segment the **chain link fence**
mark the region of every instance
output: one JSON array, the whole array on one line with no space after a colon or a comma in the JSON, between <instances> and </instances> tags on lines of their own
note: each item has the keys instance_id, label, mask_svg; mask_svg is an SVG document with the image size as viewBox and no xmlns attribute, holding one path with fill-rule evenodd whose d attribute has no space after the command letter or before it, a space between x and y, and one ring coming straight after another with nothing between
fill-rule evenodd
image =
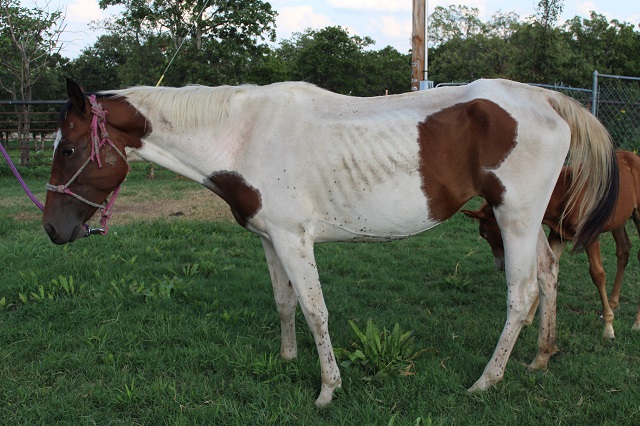
<instances>
[{"instance_id":1,"label":"chain link fence","mask_svg":"<svg viewBox=\"0 0 640 426\"><path fill-rule=\"evenodd\" d=\"M591 110L608 129L617 147L636 152L640 151L640 78L601 74L594 72Z\"/></svg>"}]
</instances>

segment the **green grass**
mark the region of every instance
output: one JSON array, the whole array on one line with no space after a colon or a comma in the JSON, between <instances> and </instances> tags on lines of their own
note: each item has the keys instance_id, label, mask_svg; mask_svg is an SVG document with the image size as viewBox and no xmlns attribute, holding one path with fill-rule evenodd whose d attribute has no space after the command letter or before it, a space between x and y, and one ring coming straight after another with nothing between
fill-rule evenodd
<instances>
[{"instance_id":1,"label":"green grass","mask_svg":"<svg viewBox=\"0 0 640 426\"><path fill-rule=\"evenodd\" d=\"M562 352L551 360L548 371L528 372L526 366L536 354L536 326L522 330L502 383L484 393L468 394L466 389L479 377L495 346L505 319L505 279L495 268L487 244L478 237L476 224L459 214L434 230L404 241L381 244L326 244L317 246L317 260L330 317L333 346L347 349L360 342L349 321L364 330L370 318L381 329L392 330L397 322L403 332L414 332L414 351L420 351L409 374L373 376L357 363L342 369L343 385L328 408L318 409L312 404L319 390L319 364L312 337L298 312L299 360L287 363L279 359L279 327L260 239L228 221L210 223L174 218L119 224L116 213L107 237L93 237L65 246L51 245L36 216L18 220L20 212L34 210L13 179L0 179L0 414L3 424L105 424L186 425L195 424L349 425L590 424L640 424L640 333L631 329L639 297L637 261L630 262L615 323L616 341L602 340L602 324L596 320L601 304L589 277L585 254L562 257L558 305L558 344ZM143 196L148 191L170 197L192 185L166 175L151 182L133 175L123 190ZM605 268L611 280L616 266L612 239L606 235L603 239ZM43 199L42 179L28 181Z\"/></svg>"}]
</instances>

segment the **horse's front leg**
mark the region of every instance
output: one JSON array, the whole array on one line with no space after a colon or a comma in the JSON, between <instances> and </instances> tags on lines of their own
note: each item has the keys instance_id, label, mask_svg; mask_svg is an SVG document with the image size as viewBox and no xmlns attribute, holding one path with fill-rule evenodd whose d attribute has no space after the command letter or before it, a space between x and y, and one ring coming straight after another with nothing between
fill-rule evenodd
<instances>
[{"instance_id":1,"label":"horse's front leg","mask_svg":"<svg viewBox=\"0 0 640 426\"><path fill-rule=\"evenodd\" d=\"M598 290L599 295L601 299L602 309L602 315L605 325L603 335L607 338L614 339L615 335L613 326L614 314L609 302L606 291L606 275L602 265L601 253L599 240L596 240L584 247L590 264L589 272L594 283Z\"/></svg>"},{"instance_id":2,"label":"horse's front leg","mask_svg":"<svg viewBox=\"0 0 640 426\"><path fill-rule=\"evenodd\" d=\"M335 357L328 330L328 311L323 296L314 256L313 241L306 232L301 235L293 233L277 231L268 234L282 266L292 285L303 313L313 335L319 356L322 382L320 394L315 403L319 407L327 405L331 402L334 391L341 386L340 372Z\"/></svg>"},{"instance_id":3,"label":"horse's front leg","mask_svg":"<svg viewBox=\"0 0 640 426\"><path fill-rule=\"evenodd\" d=\"M295 292L283 267L270 241L262 237L262 242L265 253L273 288L276 307L279 315L281 330L281 345L280 354L283 359L290 360L295 359L297 355L297 347L295 329L295 312L297 304L297 298Z\"/></svg>"}]
</instances>

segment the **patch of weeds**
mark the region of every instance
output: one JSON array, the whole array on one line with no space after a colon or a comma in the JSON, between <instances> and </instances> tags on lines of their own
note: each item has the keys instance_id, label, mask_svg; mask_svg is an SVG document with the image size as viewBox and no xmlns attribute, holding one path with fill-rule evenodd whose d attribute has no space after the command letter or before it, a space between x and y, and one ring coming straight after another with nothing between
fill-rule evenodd
<instances>
[{"instance_id":1,"label":"patch of weeds","mask_svg":"<svg viewBox=\"0 0 640 426\"><path fill-rule=\"evenodd\" d=\"M130 259L125 259L123 256L119 255L113 254L110 256L110 260L118 260L122 262L123 264L127 265L132 266L136 263L137 259L137 255L132 256Z\"/></svg>"},{"instance_id":2,"label":"patch of weeds","mask_svg":"<svg viewBox=\"0 0 640 426\"><path fill-rule=\"evenodd\" d=\"M151 284L130 279L126 277L111 281L111 286L110 293L117 297L123 298L127 289L131 295L144 298L145 302L156 300L168 300L173 298L182 297L186 298L188 296L187 291L192 284L192 280L186 280L182 277L177 275L170 269L172 276L164 275ZM187 265L183 269L184 277L191 278L199 273L199 265L196 263Z\"/></svg>"},{"instance_id":3,"label":"patch of weeds","mask_svg":"<svg viewBox=\"0 0 640 426\"><path fill-rule=\"evenodd\" d=\"M283 365L283 362L280 358L278 353L268 353L270 354L263 353L261 357L249 363L249 367L251 372L255 377L260 378L263 383L270 383L282 380L287 378L286 370Z\"/></svg>"},{"instance_id":4,"label":"patch of weeds","mask_svg":"<svg viewBox=\"0 0 640 426\"><path fill-rule=\"evenodd\" d=\"M76 295L76 288L74 284L73 276L66 277L61 275L59 275L57 279L51 279L52 286L57 289L59 293L63 293L69 297L72 297ZM82 290L85 286L85 284L80 286L79 290Z\"/></svg>"},{"instance_id":5,"label":"patch of weeds","mask_svg":"<svg viewBox=\"0 0 640 426\"><path fill-rule=\"evenodd\" d=\"M253 320L256 316L256 311L251 311L246 307L244 308L240 308L229 310L225 310L220 314L222 319L226 322L232 323L236 323L240 321L246 321Z\"/></svg>"},{"instance_id":6,"label":"patch of weeds","mask_svg":"<svg viewBox=\"0 0 640 426\"><path fill-rule=\"evenodd\" d=\"M460 260L456 264L455 269L453 274L448 276L444 278L445 282L446 282L455 288L461 291L468 291L471 287L473 282L471 278L467 275L459 275L459 270Z\"/></svg>"},{"instance_id":7,"label":"patch of weeds","mask_svg":"<svg viewBox=\"0 0 640 426\"><path fill-rule=\"evenodd\" d=\"M33 290L28 290L18 293L18 297L23 304L26 304L30 301L41 302L58 298L60 296L75 297L85 286L84 284L78 287L75 286L73 276L67 277L60 275L58 277L53 279L47 284L39 284L34 281L36 288ZM35 273L31 272L30 277L35 281ZM27 278L27 274L20 272L20 273L23 278Z\"/></svg>"},{"instance_id":8,"label":"patch of weeds","mask_svg":"<svg viewBox=\"0 0 640 426\"><path fill-rule=\"evenodd\" d=\"M403 332L397 322L390 333L385 327L381 332L370 318L363 333L353 321L349 322L358 339L352 346L352 350L336 348L335 353L337 358L342 360L341 365L346 368L356 364L361 367L371 376L384 376L391 372L397 372L402 375L413 375L414 360L421 352L414 349L414 337L412 331Z\"/></svg>"},{"instance_id":9,"label":"patch of weeds","mask_svg":"<svg viewBox=\"0 0 640 426\"><path fill-rule=\"evenodd\" d=\"M414 425L417 426L432 426L433 424L432 420L430 416L429 415L426 419L422 417L420 417L416 418ZM394 414L394 415L390 420L388 424L388 426L395 426L398 414Z\"/></svg>"},{"instance_id":10,"label":"patch of weeds","mask_svg":"<svg viewBox=\"0 0 640 426\"><path fill-rule=\"evenodd\" d=\"M169 277L165 275L153 283L138 282L137 280L130 280L127 278L123 278L111 282L111 293L118 297L124 297L125 293L122 289L128 289L129 294L138 297L144 298L145 302L156 300L167 300L177 297L175 296L187 297L187 290L191 284L191 281L187 281L177 276Z\"/></svg>"},{"instance_id":11,"label":"patch of weeds","mask_svg":"<svg viewBox=\"0 0 640 426\"><path fill-rule=\"evenodd\" d=\"M109 333L105 331L101 328L96 334L92 333L86 330L84 339L91 347L96 353L98 362L100 362L104 365L110 365L112 366L116 364L116 359L113 353L111 353L107 348L108 344Z\"/></svg>"},{"instance_id":12,"label":"patch of weeds","mask_svg":"<svg viewBox=\"0 0 640 426\"><path fill-rule=\"evenodd\" d=\"M188 277L192 277L199 274L199 267L198 263L193 263L195 264L188 264L184 267L183 268L183 272L184 276Z\"/></svg>"},{"instance_id":13,"label":"patch of weeds","mask_svg":"<svg viewBox=\"0 0 640 426\"><path fill-rule=\"evenodd\" d=\"M263 353L257 356L251 351L245 351L236 353L235 359L229 361L238 368L245 371L257 379L262 383L282 382L291 381L293 377L297 376L299 373L297 364L283 360L277 352Z\"/></svg>"},{"instance_id":14,"label":"patch of weeds","mask_svg":"<svg viewBox=\"0 0 640 426\"><path fill-rule=\"evenodd\" d=\"M135 382L135 378L132 378L130 384L126 383L124 385L124 389L116 389L115 399L118 403L125 404L129 404L135 401L138 397L138 393L136 389Z\"/></svg>"}]
</instances>

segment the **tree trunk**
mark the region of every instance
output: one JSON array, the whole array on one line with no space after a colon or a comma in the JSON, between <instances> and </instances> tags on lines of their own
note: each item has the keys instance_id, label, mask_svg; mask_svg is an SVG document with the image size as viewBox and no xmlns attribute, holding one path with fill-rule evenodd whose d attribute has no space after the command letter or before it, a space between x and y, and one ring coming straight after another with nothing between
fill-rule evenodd
<instances>
[{"instance_id":1,"label":"tree trunk","mask_svg":"<svg viewBox=\"0 0 640 426\"><path fill-rule=\"evenodd\" d=\"M18 115L19 119L18 128L18 134L20 150L20 166L30 166L30 105L23 105Z\"/></svg>"}]
</instances>

